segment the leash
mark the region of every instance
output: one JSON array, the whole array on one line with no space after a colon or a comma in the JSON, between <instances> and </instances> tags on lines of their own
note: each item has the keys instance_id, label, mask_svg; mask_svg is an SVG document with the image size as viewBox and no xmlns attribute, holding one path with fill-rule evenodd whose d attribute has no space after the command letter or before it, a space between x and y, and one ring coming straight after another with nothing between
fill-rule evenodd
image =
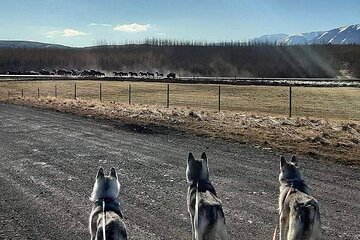
<instances>
[{"instance_id":1,"label":"leash","mask_svg":"<svg viewBox=\"0 0 360 240\"><path fill-rule=\"evenodd\" d=\"M194 227L194 233L195 239L198 239L198 231L195 230L196 229L198 228L199 222L199 208L198 210L199 206L198 207L199 203L199 193L198 186L199 188L199 184L197 181L196 187L195 200L195 204L194 221L193 225Z\"/></svg>"},{"instance_id":2,"label":"leash","mask_svg":"<svg viewBox=\"0 0 360 240\"><path fill-rule=\"evenodd\" d=\"M279 224L277 224L274 230L273 236L272 240L276 240L277 233L278 225Z\"/></svg>"},{"instance_id":3,"label":"leash","mask_svg":"<svg viewBox=\"0 0 360 240\"><path fill-rule=\"evenodd\" d=\"M289 196L293 190L295 190L292 185L289 187L288 193L287 191L286 197L285 197L283 202L287 201L286 200ZM279 223L278 223L275 228L274 231L272 240L276 240L277 232L279 225ZM283 210L283 209L282 207L280 214L281 217Z\"/></svg>"},{"instance_id":4,"label":"leash","mask_svg":"<svg viewBox=\"0 0 360 240\"><path fill-rule=\"evenodd\" d=\"M106 234L105 230L106 220L105 203L105 199L103 199L103 205L102 203L103 209L103 219L102 223L103 235L103 240L106 240Z\"/></svg>"}]
</instances>

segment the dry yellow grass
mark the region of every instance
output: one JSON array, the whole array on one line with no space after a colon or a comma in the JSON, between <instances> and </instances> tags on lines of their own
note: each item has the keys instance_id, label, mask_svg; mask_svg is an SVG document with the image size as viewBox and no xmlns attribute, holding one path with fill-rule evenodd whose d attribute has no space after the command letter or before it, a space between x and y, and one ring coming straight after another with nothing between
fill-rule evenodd
<instances>
[{"instance_id":1,"label":"dry yellow grass","mask_svg":"<svg viewBox=\"0 0 360 240\"><path fill-rule=\"evenodd\" d=\"M273 148L294 154L310 155L314 158L319 158L354 164L360 164L359 156L360 152L360 124L355 122L337 121L300 117L289 118L285 117L277 117L261 114L252 114L224 111L219 113L202 109L183 107L170 107L133 104L132 105L94 100L84 100L62 99L52 97L40 98L12 98L1 101L57 111L70 113L82 116L120 121L126 123L164 126L168 128L181 130L199 135L219 138L240 143L250 143Z\"/></svg>"},{"instance_id":2,"label":"dry yellow grass","mask_svg":"<svg viewBox=\"0 0 360 240\"><path fill-rule=\"evenodd\" d=\"M325 88L293 87L293 116L303 116L337 120L354 121L360 121L360 88ZM221 109L233 112L242 112L261 113L279 116L288 116L288 105L289 87L267 86L241 86L221 85ZM120 82L102 82L102 100L123 103L128 103L128 87L130 83L132 87L131 103L164 106L166 105L166 83ZM216 111L218 106L218 85L192 84L170 84L170 106L174 106L196 108L201 108L212 111ZM75 81L34 81L30 82L0 82L0 98L7 98L9 90L12 97L16 96L20 96L23 89L25 97L37 97L37 88L39 87L41 97L51 96L55 96L55 84L56 84L58 98L74 99L74 87ZM93 99L98 100L99 94L100 82L96 81L77 81L77 98L87 100Z\"/></svg>"}]
</instances>

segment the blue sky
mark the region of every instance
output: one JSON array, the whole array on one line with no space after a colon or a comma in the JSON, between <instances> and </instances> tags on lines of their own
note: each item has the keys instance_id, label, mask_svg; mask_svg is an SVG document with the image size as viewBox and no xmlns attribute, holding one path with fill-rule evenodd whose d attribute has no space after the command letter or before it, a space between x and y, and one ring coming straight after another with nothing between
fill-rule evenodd
<instances>
[{"instance_id":1,"label":"blue sky","mask_svg":"<svg viewBox=\"0 0 360 240\"><path fill-rule=\"evenodd\" d=\"M297 33L321 30L327 30L337 27L360 23L360 0L354 0L265 0L129 0L125 1L117 0L0 0L0 40L29 40L62 44L70 46L89 46L105 40L111 43L120 43L152 37L176 39L217 41L236 40L245 40L267 34L278 33Z\"/></svg>"}]
</instances>

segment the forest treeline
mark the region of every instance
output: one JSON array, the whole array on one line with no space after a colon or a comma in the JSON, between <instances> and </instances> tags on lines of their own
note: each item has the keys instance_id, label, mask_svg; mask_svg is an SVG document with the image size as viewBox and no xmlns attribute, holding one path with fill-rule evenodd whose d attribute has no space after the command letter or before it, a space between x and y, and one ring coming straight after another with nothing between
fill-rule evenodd
<instances>
[{"instance_id":1,"label":"forest treeline","mask_svg":"<svg viewBox=\"0 0 360 240\"><path fill-rule=\"evenodd\" d=\"M227 76L250 77L335 77L347 72L354 77L360 77L360 45L304 45L288 46L264 44L249 44L237 42L211 44L200 42L158 42L152 40L141 44L107 45L84 48L50 48L40 49L18 48L0 48L0 71L3 75L8 71L34 71L60 69L95 69L107 72L118 71L151 71L168 72L173 71L182 76Z\"/></svg>"}]
</instances>

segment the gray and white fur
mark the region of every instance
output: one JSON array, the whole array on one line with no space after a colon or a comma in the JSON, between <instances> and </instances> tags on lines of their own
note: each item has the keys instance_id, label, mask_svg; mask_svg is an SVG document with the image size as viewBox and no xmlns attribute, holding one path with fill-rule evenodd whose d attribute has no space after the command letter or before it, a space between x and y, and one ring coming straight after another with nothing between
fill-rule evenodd
<instances>
[{"instance_id":1,"label":"gray and white fur","mask_svg":"<svg viewBox=\"0 0 360 240\"><path fill-rule=\"evenodd\" d=\"M212 240L216 238L216 236L223 240L227 238L227 233L224 214L221 200L217 197L216 192L209 179L208 159L205 153L201 154L201 159L195 159L191 152L189 154L187 164L186 174L187 180L189 184L187 196L188 211L190 215L192 230L192 240Z\"/></svg>"},{"instance_id":2,"label":"gray and white fur","mask_svg":"<svg viewBox=\"0 0 360 240\"><path fill-rule=\"evenodd\" d=\"M102 224L105 219L105 234L106 240L123 240L127 239L127 233L126 228L124 223L119 201L117 198L119 194L120 189L120 185L117 174L114 168L112 168L108 177L104 175L103 167L98 170L90 201L91 200L93 201L93 205L89 220L89 225L91 237L91 240L98 240L103 239L103 231ZM105 200L105 209L103 209L103 204Z\"/></svg>"},{"instance_id":3,"label":"gray and white fur","mask_svg":"<svg viewBox=\"0 0 360 240\"><path fill-rule=\"evenodd\" d=\"M281 157L280 166L280 173L279 178L280 184L279 207L280 218L279 222L280 230L280 240L316 240L321 239L321 225L319 208L317 200L310 195L309 189L305 183L297 162L297 158L293 156L290 162L287 162L284 157Z\"/></svg>"}]
</instances>

